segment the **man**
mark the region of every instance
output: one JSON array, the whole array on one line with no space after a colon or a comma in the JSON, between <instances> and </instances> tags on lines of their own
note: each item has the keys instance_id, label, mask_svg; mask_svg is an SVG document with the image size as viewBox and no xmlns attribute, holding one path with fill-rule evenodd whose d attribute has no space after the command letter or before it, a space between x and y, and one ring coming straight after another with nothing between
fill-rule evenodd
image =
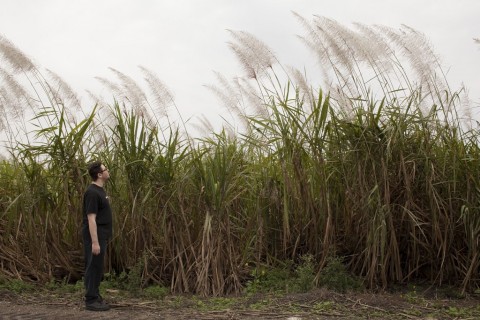
<instances>
[{"instance_id":1,"label":"man","mask_svg":"<svg viewBox=\"0 0 480 320\"><path fill-rule=\"evenodd\" d=\"M88 168L88 172L92 179L92 183L88 187L84 194L83 201L83 235L85 258L85 301L87 310L98 311L105 311L110 309L110 306L104 302L99 292L99 288L103 275L103 267L107 244L107 242L112 233L112 213L107 194L103 188L110 176L108 170L101 162L97 161L90 164Z\"/></svg>"}]
</instances>

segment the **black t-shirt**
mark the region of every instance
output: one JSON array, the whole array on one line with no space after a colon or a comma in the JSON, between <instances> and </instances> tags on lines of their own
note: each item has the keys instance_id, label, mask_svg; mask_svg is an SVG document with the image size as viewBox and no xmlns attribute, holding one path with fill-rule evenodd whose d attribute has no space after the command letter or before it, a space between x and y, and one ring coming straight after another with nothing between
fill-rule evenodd
<instances>
[{"instance_id":1,"label":"black t-shirt","mask_svg":"<svg viewBox=\"0 0 480 320\"><path fill-rule=\"evenodd\" d=\"M112 213L108 197L104 189L94 184L90 184L84 194L83 203L83 225L87 232L89 232L88 225L88 221L87 214L91 213L95 213L96 215L97 233L99 238L104 239L109 238L112 234Z\"/></svg>"}]
</instances>

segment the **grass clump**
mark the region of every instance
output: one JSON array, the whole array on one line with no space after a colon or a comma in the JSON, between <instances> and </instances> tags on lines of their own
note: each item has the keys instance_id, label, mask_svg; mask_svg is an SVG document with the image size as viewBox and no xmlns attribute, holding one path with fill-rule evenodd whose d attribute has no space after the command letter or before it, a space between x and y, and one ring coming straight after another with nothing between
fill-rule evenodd
<instances>
[{"instance_id":1,"label":"grass clump","mask_svg":"<svg viewBox=\"0 0 480 320\"><path fill-rule=\"evenodd\" d=\"M315 287L314 278L315 280L314 260L312 255L305 255L301 257L301 262L295 270L294 287L295 292L307 292L311 290Z\"/></svg>"},{"instance_id":2,"label":"grass clump","mask_svg":"<svg viewBox=\"0 0 480 320\"><path fill-rule=\"evenodd\" d=\"M69 283L67 279L64 279L60 281L58 280L52 279L44 285L44 288L49 291L57 292L62 293L76 293L83 292L84 288L84 283L83 278L74 283Z\"/></svg>"},{"instance_id":3,"label":"grass clump","mask_svg":"<svg viewBox=\"0 0 480 320\"><path fill-rule=\"evenodd\" d=\"M478 312L478 310L467 308L466 308L451 306L446 310L446 314L451 317L456 319L461 318L472 317L476 315L476 312Z\"/></svg>"},{"instance_id":4,"label":"grass clump","mask_svg":"<svg viewBox=\"0 0 480 320\"><path fill-rule=\"evenodd\" d=\"M335 305L333 301L320 301L322 302L315 303L312 308L314 312L327 312L333 310Z\"/></svg>"},{"instance_id":5,"label":"grass clump","mask_svg":"<svg viewBox=\"0 0 480 320\"><path fill-rule=\"evenodd\" d=\"M144 262L144 258L140 258L137 262L130 270L126 271L125 270L117 274L115 273L109 273L105 274L105 281L102 282L102 287L106 290L114 290L122 291L132 297L141 297L158 300L162 300L170 293L170 289L166 287L158 285L149 285L144 281L143 274L145 265Z\"/></svg>"},{"instance_id":6,"label":"grass clump","mask_svg":"<svg viewBox=\"0 0 480 320\"><path fill-rule=\"evenodd\" d=\"M123 271L118 274L114 273L108 273L104 275L104 280L101 284L104 289L109 289L120 290L128 292L131 296L138 296L141 290L137 277L133 271L129 272Z\"/></svg>"},{"instance_id":7,"label":"grass clump","mask_svg":"<svg viewBox=\"0 0 480 320\"><path fill-rule=\"evenodd\" d=\"M196 305L197 308L202 311L210 311L215 310L217 311L229 309L233 307L237 302L238 299L225 297L215 297L217 298L202 299L197 300Z\"/></svg>"},{"instance_id":8,"label":"grass clump","mask_svg":"<svg viewBox=\"0 0 480 320\"><path fill-rule=\"evenodd\" d=\"M143 274L144 264L143 259L139 259L135 264L130 270L124 270L119 273L106 273L104 276L104 280L102 284L105 288L112 289L122 290L127 292L133 296L140 296L142 292L143 282L142 278Z\"/></svg>"},{"instance_id":9,"label":"grass clump","mask_svg":"<svg viewBox=\"0 0 480 320\"><path fill-rule=\"evenodd\" d=\"M142 296L151 299L159 300L163 300L170 292L169 288L168 288L161 286L156 285L152 285L147 287L143 289L142 294Z\"/></svg>"},{"instance_id":10,"label":"grass clump","mask_svg":"<svg viewBox=\"0 0 480 320\"><path fill-rule=\"evenodd\" d=\"M363 288L362 281L356 277L350 274L347 269L343 262L343 259L339 257L331 257L327 259L327 263L325 267L320 271L319 276L319 285L338 292L344 293L348 291L357 291Z\"/></svg>"},{"instance_id":11,"label":"grass clump","mask_svg":"<svg viewBox=\"0 0 480 320\"><path fill-rule=\"evenodd\" d=\"M19 294L22 293L31 292L35 290L35 286L32 284L22 280L18 279L7 279L1 280L0 278L0 289L2 289L15 293Z\"/></svg>"},{"instance_id":12,"label":"grass clump","mask_svg":"<svg viewBox=\"0 0 480 320\"><path fill-rule=\"evenodd\" d=\"M294 293L307 292L315 287L314 281L315 277L313 258L312 254L300 257L300 263L296 266L292 273L292 263L290 262L285 264L281 267L268 269L255 269L252 273L253 279L247 282L246 289L247 294L260 293L269 293L273 292L284 293Z\"/></svg>"},{"instance_id":13,"label":"grass clump","mask_svg":"<svg viewBox=\"0 0 480 320\"><path fill-rule=\"evenodd\" d=\"M246 291L247 295L250 294L262 293L275 292L284 292L287 288L290 277L290 273L288 269L284 267L280 268L258 268L254 269L251 275L253 279L248 281L246 285Z\"/></svg>"},{"instance_id":14,"label":"grass clump","mask_svg":"<svg viewBox=\"0 0 480 320\"><path fill-rule=\"evenodd\" d=\"M252 310L260 310L267 309L272 303L273 302L269 299L262 299L250 304L249 304L248 308Z\"/></svg>"}]
</instances>

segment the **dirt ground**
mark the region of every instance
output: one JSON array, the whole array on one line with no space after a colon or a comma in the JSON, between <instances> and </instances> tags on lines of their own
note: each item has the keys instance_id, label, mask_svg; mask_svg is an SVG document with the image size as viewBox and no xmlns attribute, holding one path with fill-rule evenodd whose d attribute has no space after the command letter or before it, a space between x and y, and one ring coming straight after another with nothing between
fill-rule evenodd
<instances>
[{"instance_id":1,"label":"dirt ground","mask_svg":"<svg viewBox=\"0 0 480 320\"><path fill-rule=\"evenodd\" d=\"M202 298L189 296L167 296L160 300L153 300L126 298L114 292L104 298L113 306L111 310L104 312L87 312L79 294L38 293L18 294L4 291L0 292L0 319L36 319L40 320L61 319L114 319L118 320L137 319L283 319L287 320L322 319L480 319L480 297L470 296L460 298L432 293L427 295L414 293L396 294L383 293L371 294L367 293L341 294L322 289L303 294L271 295L262 294L244 297Z\"/></svg>"}]
</instances>

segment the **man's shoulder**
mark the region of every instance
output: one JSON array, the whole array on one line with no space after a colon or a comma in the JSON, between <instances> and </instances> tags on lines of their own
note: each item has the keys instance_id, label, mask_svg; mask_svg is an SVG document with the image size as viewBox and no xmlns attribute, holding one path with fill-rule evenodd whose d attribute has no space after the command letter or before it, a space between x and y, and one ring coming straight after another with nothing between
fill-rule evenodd
<instances>
[{"instance_id":1,"label":"man's shoulder","mask_svg":"<svg viewBox=\"0 0 480 320\"><path fill-rule=\"evenodd\" d=\"M101 192L97 186L93 184L91 184L86 188L85 193L85 195L99 195Z\"/></svg>"}]
</instances>

